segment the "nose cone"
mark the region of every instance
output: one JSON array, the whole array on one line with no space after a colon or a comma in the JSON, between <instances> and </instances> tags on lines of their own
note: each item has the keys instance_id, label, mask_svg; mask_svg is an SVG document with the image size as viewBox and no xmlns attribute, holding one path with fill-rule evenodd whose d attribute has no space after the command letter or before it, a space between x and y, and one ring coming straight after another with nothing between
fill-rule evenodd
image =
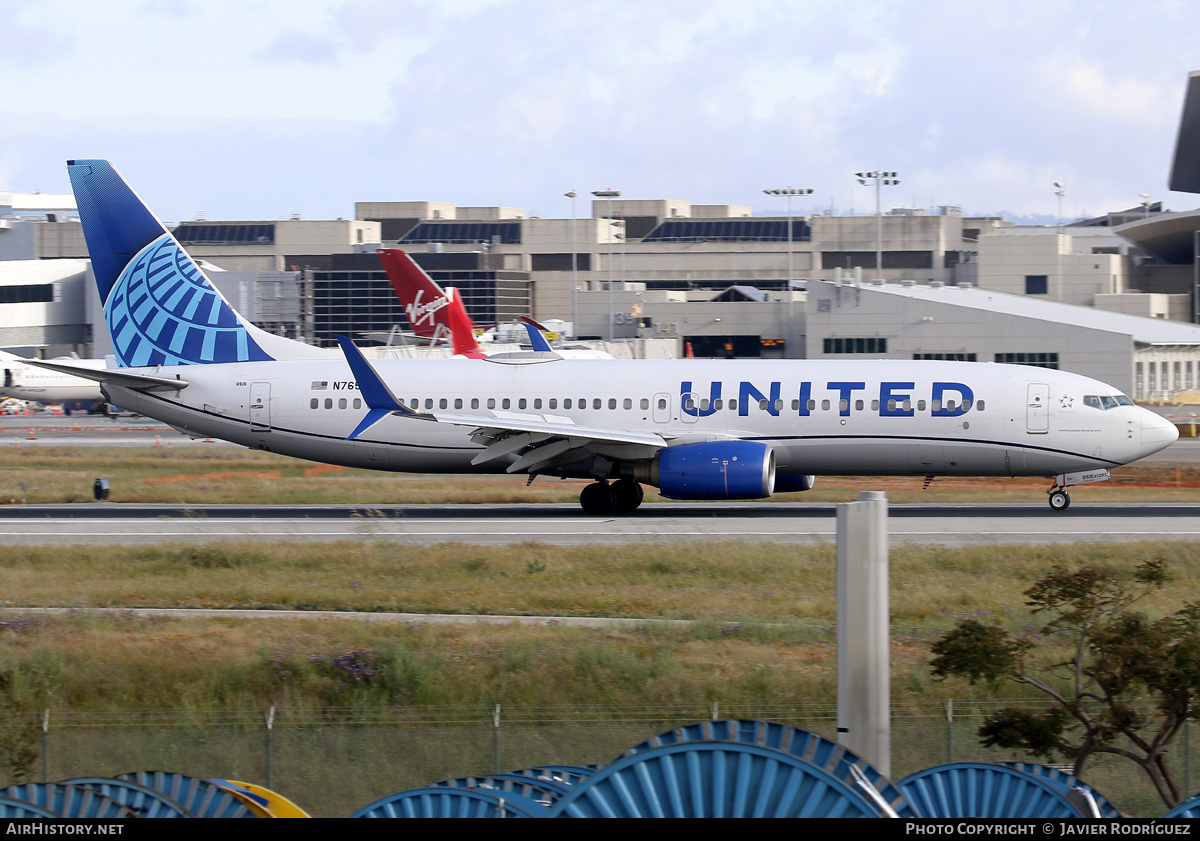
<instances>
[{"instance_id":1,"label":"nose cone","mask_svg":"<svg viewBox=\"0 0 1200 841\"><path fill-rule=\"evenodd\" d=\"M1141 456L1146 456L1162 450L1175 442L1179 436L1178 429L1173 423L1151 411L1143 409L1142 414Z\"/></svg>"}]
</instances>

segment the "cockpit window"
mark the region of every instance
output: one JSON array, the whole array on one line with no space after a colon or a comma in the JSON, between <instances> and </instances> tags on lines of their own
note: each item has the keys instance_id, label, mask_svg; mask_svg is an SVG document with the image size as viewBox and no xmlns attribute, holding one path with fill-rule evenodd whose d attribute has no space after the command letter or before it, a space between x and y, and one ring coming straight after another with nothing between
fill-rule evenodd
<instances>
[{"instance_id":1,"label":"cockpit window","mask_svg":"<svg viewBox=\"0 0 1200 841\"><path fill-rule=\"evenodd\" d=\"M1115 408L1120 405L1133 405L1133 402L1127 397L1123 395L1112 396L1108 395L1086 395L1083 399L1084 405L1093 408L1103 410L1107 410Z\"/></svg>"}]
</instances>

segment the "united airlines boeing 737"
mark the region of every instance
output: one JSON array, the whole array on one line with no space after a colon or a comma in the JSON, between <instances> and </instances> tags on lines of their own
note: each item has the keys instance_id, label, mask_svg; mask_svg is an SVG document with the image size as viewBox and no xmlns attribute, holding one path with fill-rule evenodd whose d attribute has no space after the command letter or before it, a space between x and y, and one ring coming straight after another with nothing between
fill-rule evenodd
<instances>
[{"instance_id":1,"label":"united airlines boeing 737","mask_svg":"<svg viewBox=\"0 0 1200 841\"><path fill-rule=\"evenodd\" d=\"M340 338L344 359L267 333L242 320L113 168L104 160L78 160L67 164L120 369L87 372L59 362L40 365L100 381L111 402L169 423L181 431L316 461L393 471L449 473L496 472L590 479L579 500L589 514L636 510L646 483L668 498L688 500L756 499L811 488L815 475L1051 476L1050 507L1060 511L1069 505L1066 486L1108 478L1108 470L1162 449L1178 438L1174 426L1102 382L1065 372L1021 366L933 361L569 360L547 351L492 356L485 360L366 360L349 339Z\"/></svg>"}]
</instances>

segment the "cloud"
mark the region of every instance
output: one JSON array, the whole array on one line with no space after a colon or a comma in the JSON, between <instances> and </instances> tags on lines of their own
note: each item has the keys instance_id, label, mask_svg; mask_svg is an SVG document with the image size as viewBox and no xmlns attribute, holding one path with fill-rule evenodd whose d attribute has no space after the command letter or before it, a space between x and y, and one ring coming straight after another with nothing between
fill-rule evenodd
<instances>
[{"instance_id":1,"label":"cloud","mask_svg":"<svg viewBox=\"0 0 1200 841\"><path fill-rule=\"evenodd\" d=\"M1056 213L1050 181L1067 179L1069 205L1097 212L1131 205L1142 191L1184 208L1196 202L1163 190L1200 8L1188 3L1161 3L1152 17L1114 2L985 4L929 0L916 10L880 0L659 0L645 5L606 0L407 0L177 3L167 12L150 14L141 0L114 0L109 15L83 23L82 3L51 0L27 6L0 5L0 20L69 40L72 48L47 56L6 91L4 123L22 128L0 140L0 156L15 179L32 178L48 189L36 161L64 139L38 131L67 131L76 155L96 146L164 161L148 137L186 150L206 175L187 189L211 189L217 202L244 196L246 214L279 198L268 218L294 211L346 216L353 200L427 198L475 205L508 204L566 213L562 192L612 186L629 195L763 206L761 188L788 185L813 187L821 205L873 207L873 196L855 184L852 173L865 167L898 170L904 184L889 193L895 204L963 204L967 210ZM268 184L279 162L304 170L303 183ZM181 24L199 49L177 49ZM168 166L152 168L152 178L176 178Z\"/></svg>"},{"instance_id":2,"label":"cloud","mask_svg":"<svg viewBox=\"0 0 1200 841\"><path fill-rule=\"evenodd\" d=\"M72 38L62 32L49 27L26 22L28 8L21 4L7 3L0 5L0 32L4 33L4 48L0 52L0 65L7 65L11 68L20 68L30 65L40 65L54 61L72 47Z\"/></svg>"},{"instance_id":3,"label":"cloud","mask_svg":"<svg viewBox=\"0 0 1200 841\"><path fill-rule=\"evenodd\" d=\"M292 32L280 34L266 47L255 54L263 60L274 62L296 62L313 65L334 63L337 59L339 51L334 41L327 36L319 36L303 32Z\"/></svg>"}]
</instances>

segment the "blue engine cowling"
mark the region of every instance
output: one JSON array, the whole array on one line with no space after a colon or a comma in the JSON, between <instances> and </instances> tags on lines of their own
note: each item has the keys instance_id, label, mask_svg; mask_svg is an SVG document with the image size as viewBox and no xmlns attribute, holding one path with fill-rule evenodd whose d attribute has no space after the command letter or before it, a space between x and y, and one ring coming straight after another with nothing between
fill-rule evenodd
<instances>
[{"instance_id":1,"label":"blue engine cowling","mask_svg":"<svg viewBox=\"0 0 1200 841\"><path fill-rule=\"evenodd\" d=\"M662 496L672 499L703 500L759 499L770 496L774 492L775 460L773 449L763 443L744 441L722 441L669 447L661 451L657 459L657 484Z\"/></svg>"}]
</instances>

